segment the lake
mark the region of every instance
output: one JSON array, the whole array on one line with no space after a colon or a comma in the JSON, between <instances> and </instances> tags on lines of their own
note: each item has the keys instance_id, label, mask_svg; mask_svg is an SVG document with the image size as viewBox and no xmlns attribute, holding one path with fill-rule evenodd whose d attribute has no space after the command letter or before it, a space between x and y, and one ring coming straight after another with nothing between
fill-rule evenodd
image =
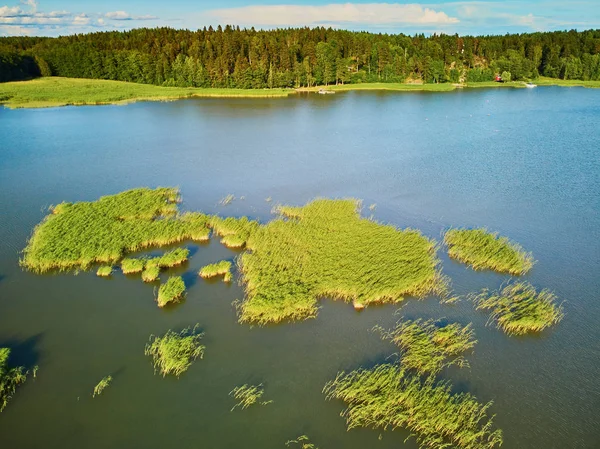
<instances>
[{"instance_id":1,"label":"lake","mask_svg":"<svg viewBox=\"0 0 600 449\"><path fill-rule=\"evenodd\" d=\"M398 350L370 330L377 324L389 328L401 317L443 318L473 325L478 341L468 369L449 368L440 374L458 390L472 392L481 402L494 401L495 424L504 431L504 449L597 448L600 442L600 89L540 87L533 89L489 89L434 93L352 92L329 95L307 94L278 99L193 99L161 103L0 111L0 345L13 347L13 362L40 368L36 379L29 379L0 416L1 445L6 449L207 448L283 449L286 441L306 433L320 449L415 448L414 438L403 444L408 432L362 429L346 432L341 401L325 402L321 389L339 371L381 363ZM188 245L193 255L189 263L169 272L183 274L189 287L186 302L163 311L156 306L153 288L136 277L115 273L108 281L90 273L39 276L21 271L18 259L34 226L46 215L48 206L64 201L89 200L139 186L180 186L184 209L269 220L274 203L301 205L316 197L363 199L363 215L401 227L417 228L437 241L448 227L486 227L519 242L538 262L525 278L537 287L552 289L563 302L566 316L560 324L536 336L509 337L486 323L487 317L465 301L453 306L440 305L437 298L408 299L403 306L374 306L357 313L350 304L323 299L317 319L261 328L238 324L232 301L243 298L243 286L204 281L195 275L203 264L237 256L214 239L203 245ZM197 324L205 331L206 354L179 379L157 376L143 350L150 335ZM440 249L443 272L450 277L456 295L500 286L511 277L473 270L452 260ZM228 394L237 384L263 382L268 406L230 411L235 402ZM93 386L110 373L114 383L99 397L92 399ZM229 205L218 204L229 193L237 198Z\"/></svg>"}]
</instances>

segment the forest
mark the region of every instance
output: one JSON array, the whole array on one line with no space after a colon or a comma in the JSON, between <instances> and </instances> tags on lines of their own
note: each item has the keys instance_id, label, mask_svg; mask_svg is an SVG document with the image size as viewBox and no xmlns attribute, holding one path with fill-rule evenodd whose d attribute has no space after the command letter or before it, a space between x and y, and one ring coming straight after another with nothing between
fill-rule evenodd
<instances>
[{"instance_id":1,"label":"forest","mask_svg":"<svg viewBox=\"0 0 600 449\"><path fill-rule=\"evenodd\" d=\"M140 29L52 37L0 37L0 82L29 79L41 76L55 76L115 80L166 86L236 88L293 88L335 84L378 82L453 83L491 81L499 74L506 81L535 79L540 76L570 80L600 80L600 30L543 32L494 36L425 35L385 34L346 31L328 28L297 28L270 30L243 29L229 26L192 31L168 28Z\"/></svg>"}]
</instances>

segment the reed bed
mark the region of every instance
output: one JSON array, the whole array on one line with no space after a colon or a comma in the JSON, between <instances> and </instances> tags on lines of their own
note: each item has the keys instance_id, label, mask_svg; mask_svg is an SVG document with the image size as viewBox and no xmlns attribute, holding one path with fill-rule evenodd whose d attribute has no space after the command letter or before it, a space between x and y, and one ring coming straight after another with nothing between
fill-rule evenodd
<instances>
[{"instance_id":1,"label":"reed bed","mask_svg":"<svg viewBox=\"0 0 600 449\"><path fill-rule=\"evenodd\" d=\"M111 276L113 268L109 265L103 265L105 266L100 266L97 271L97 276L102 277L107 277Z\"/></svg>"},{"instance_id":2,"label":"reed bed","mask_svg":"<svg viewBox=\"0 0 600 449\"><path fill-rule=\"evenodd\" d=\"M233 264L229 261L224 260L219 262L207 265L201 268L199 272L199 276L206 279L215 277L219 276L223 276L224 282L230 282L232 278L231 269Z\"/></svg>"},{"instance_id":3,"label":"reed bed","mask_svg":"<svg viewBox=\"0 0 600 449\"><path fill-rule=\"evenodd\" d=\"M142 273L142 280L145 282L152 282L156 281L159 277L160 273L160 267L157 265L151 264L147 264L143 272Z\"/></svg>"},{"instance_id":4,"label":"reed bed","mask_svg":"<svg viewBox=\"0 0 600 449\"><path fill-rule=\"evenodd\" d=\"M221 243L230 248L243 248L250 236L257 231L260 225L257 221L250 220L246 217L237 218L231 217L224 218L217 216L212 216L210 219L209 225L213 230L215 234L221 237Z\"/></svg>"},{"instance_id":5,"label":"reed bed","mask_svg":"<svg viewBox=\"0 0 600 449\"><path fill-rule=\"evenodd\" d=\"M387 331L379 327L375 328L381 332L383 338L391 341L401 349L401 363L403 367L414 370L420 374L438 374L445 366L456 365L461 367L468 366L468 362L460 354L473 348L477 342L474 337L474 332L471 325L463 326L457 323L442 325L432 320L425 321L419 319L415 320L400 321L393 329Z\"/></svg>"},{"instance_id":6,"label":"reed bed","mask_svg":"<svg viewBox=\"0 0 600 449\"><path fill-rule=\"evenodd\" d=\"M480 404L475 397L468 393L452 394L450 384L443 382L436 382L432 375L423 381L419 376L410 375L406 370L394 365L384 364L371 369L359 369L347 374L343 372L325 386L324 391L328 399L340 399L346 403L347 407L342 413L349 430L358 427L389 429L404 428L410 431L421 448L436 449L448 448L465 449L489 449L500 446L503 440L501 430L492 430L493 416L488 416L488 410L493 403Z\"/></svg>"},{"instance_id":7,"label":"reed bed","mask_svg":"<svg viewBox=\"0 0 600 449\"><path fill-rule=\"evenodd\" d=\"M261 324L307 319L316 315L318 298L329 297L367 305L375 303L399 303L407 296L422 297L431 293L445 293L446 282L439 273L435 242L426 238L418 231L409 229L403 230L359 217L360 203L356 200L334 200L318 199L302 207L278 207L280 217L263 226L259 226L250 233L247 243L248 251L241 255L239 263L247 298L239 305L240 321Z\"/></svg>"},{"instance_id":8,"label":"reed bed","mask_svg":"<svg viewBox=\"0 0 600 449\"><path fill-rule=\"evenodd\" d=\"M186 371L197 358L203 358L205 347L200 342L204 334L196 332L198 325L193 328L188 327L178 333L170 330L162 337L151 335L149 341L145 348L145 355L153 357L153 364L155 372L159 372L164 377L169 374L178 377Z\"/></svg>"},{"instance_id":9,"label":"reed bed","mask_svg":"<svg viewBox=\"0 0 600 449\"><path fill-rule=\"evenodd\" d=\"M14 394L19 385L25 382L28 374L24 367L14 367L12 368L8 366L8 361L10 354L10 348L0 348L0 412L2 412Z\"/></svg>"},{"instance_id":10,"label":"reed bed","mask_svg":"<svg viewBox=\"0 0 600 449\"><path fill-rule=\"evenodd\" d=\"M128 253L139 251L147 248L164 246L189 240L202 241L209 239L210 230L208 226L209 217L200 213L179 213L177 204L180 200L178 190L173 188L159 188L155 189L139 188L103 197L93 202L62 203L53 208L52 212L36 227L25 249L21 264L24 268L40 273L56 270L86 270L96 263L111 265L118 262ZM127 263L140 264L125 258L124 272L127 272Z\"/></svg>"},{"instance_id":11,"label":"reed bed","mask_svg":"<svg viewBox=\"0 0 600 449\"><path fill-rule=\"evenodd\" d=\"M514 275L521 275L527 273L535 262L531 253L527 253L517 244L504 237L498 236L498 234L489 232L483 228L478 229L452 229L446 232L443 242L447 245L449 257L470 265L476 270L488 269L503 273L508 273Z\"/></svg>"},{"instance_id":12,"label":"reed bed","mask_svg":"<svg viewBox=\"0 0 600 449\"><path fill-rule=\"evenodd\" d=\"M124 274L135 274L143 272L146 265L147 260L142 258L126 258L121 261L121 269Z\"/></svg>"},{"instance_id":13,"label":"reed bed","mask_svg":"<svg viewBox=\"0 0 600 449\"><path fill-rule=\"evenodd\" d=\"M477 310L491 310L490 322L495 322L497 327L509 335L523 335L542 331L544 329L560 322L564 316L562 305L556 305L556 296L548 290L537 291L529 282L519 282L507 285L499 291L491 293L486 289L477 295L473 295L469 298L474 302Z\"/></svg>"},{"instance_id":14,"label":"reed bed","mask_svg":"<svg viewBox=\"0 0 600 449\"><path fill-rule=\"evenodd\" d=\"M108 375L103 378L94 388L94 390L92 396L93 398L99 395L111 384L112 380L112 376Z\"/></svg>"},{"instance_id":15,"label":"reed bed","mask_svg":"<svg viewBox=\"0 0 600 449\"><path fill-rule=\"evenodd\" d=\"M185 284L181 276L170 276L167 282L161 285L158 290L157 301L159 307L163 307L168 304L178 302L182 300L185 295Z\"/></svg>"},{"instance_id":16,"label":"reed bed","mask_svg":"<svg viewBox=\"0 0 600 449\"><path fill-rule=\"evenodd\" d=\"M235 408L239 407L243 410L255 404L266 405L273 401L260 401L264 393L264 389L262 384L256 385L252 385L244 384L244 385L236 387L229 393L237 402L231 410L232 412Z\"/></svg>"}]
</instances>

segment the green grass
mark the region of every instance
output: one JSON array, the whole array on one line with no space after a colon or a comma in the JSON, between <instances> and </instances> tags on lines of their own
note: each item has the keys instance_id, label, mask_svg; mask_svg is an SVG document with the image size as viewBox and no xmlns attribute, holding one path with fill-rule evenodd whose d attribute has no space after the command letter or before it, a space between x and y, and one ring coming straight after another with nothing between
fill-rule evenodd
<instances>
[{"instance_id":1,"label":"green grass","mask_svg":"<svg viewBox=\"0 0 600 449\"><path fill-rule=\"evenodd\" d=\"M232 411L238 407L245 409L255 404L266 405L273 401L265 401L259 402L262 397L264 393L264 389L262 384L256 385L252 385L244 384L244 385L236 387L230 392L230 396L232 396L237 402L231 410Z\"/></svg>"},{"instance_id":2,"label":"green grass","mask_svg":"<svg viewBox=\"0 0 600 449\"><path fill-rule=\"evenodd\" d=\"M237 218L231 217L224 218L217 216L212 216L210 219L209 225L213 230L215 234L221 237L221 243L230 248L243 248L246 244L249 237L259 228L260 224L256 221L250 220L246 217Z\"/></svg>"},{"instance_id":3,"label":"green grass","mask_svg":"<svg viewBox=\"0 0 600 449\"><path fill-rule=\"evenodd\" d=\"M345 84L324 86L320 86L296 89L301 92L316 92L322 89L326 90L339 92L344 91L367 90L378 90L401 91L422 91L445 92L453 90L457 88L451 83L427 84L411 83L359 83L355 84Z\"/></svg>"},{"instance_id":4,"label":"green grass","mask_svg":"<svg viewBox=\"0 0 600 449\"><path fill-rule=\"evenodd\" d=\"M477 310L491 311L490 321L496 323L497 327L509 335L523 335L542 331L544 329L560 322L564 316L562 306L556 304L556 296L548 290L537 291L532 285L526 282L518 282L506 286L498 292L491 293L487 290L483 290L480 294L472 295L470 299L474 301Z\"/></svg>"},{"instance_id":5,"label":"green grass","mask_svg":"<svg viewBox=\"0 0 600 449\"><path fill-rule=\"evenodd\" d=\"M178 302L182 300L185 295L185 285L182 276L173 276L168 279L166 283L160 285L158 292L157 301L159 307L163 307L168 304Z\"/></svg>"},{"instance_id":6,"label":"green grass","mask_svg":"<svg viewBox=\"0 0 600 449\"><path fill-rule=\"evenodd\" d=\"M566 87L576 87L578 86L590 88L600 88L600 81L598 80L587 81L577 80L564 80L552 78L544 77L540 77L532 82L536 83L535 84L543 86L544 85L552 85Z\"/></svg>"},{"instance_id":7,"label":"green grass","mask_svg":"<svg viewBox=\"0 0 600 449\"><path fill-rule=\"evenodd\" d=\"M198 324L193 328L187 328L178 333L170 330L162 337L151 335L149 341L145 348L145 355L152 356L155 373L159 372L162 376L171 375L178 377L186 371L197 358L202 359L205 348L200 342L204 334L196 332Z\"/></svg>"},{"instance_id":8,"label":"green grass","mask_svg":"<svg viewBox=\"0 0 600 449\"><path fill-rule=\"evenodd\" d=\"M160 274L160 268L158 265L152 264L146 264L146 266L143 272L142 273L142 280L145 282L153 282L157 280Z\"/></svg>"},{"instance_id":9,"label":"green grass","mask_svg":"<svg viewBox=\"0 0 600 449\"><path fill-rule=\"evenodd\" d=\"M93 202L62 203L54 207L52 211L35 229L25 249L21 264L26 269L40 273L56 270L87 270L97 263L106 264L116 264L128 253L139 251L146 248L163 246L188 240L205 241L209 238L208 216L198 213L188 213L180 214L178 211L179 191L173 188L159 188L155 189L139 188L103 197ZM142 259L125 259L121 265L123 273L134 273L143 271L146 261ZM184 250L176 250L163 257L172 261L182 256Z\"/></svg>"},{"instance_id":10,"label":"green grass","mask_svg":"<svg viewBox=\"0 0 600 449\"><path fill-rule=\"evenodd\" d=\"M535 262L531 254L526 252L517 244L512 242L505 237L501 237L482 228L483 229L451 229L445 233L444 242L448 247L448 253L450 257L467 264L476 270L488 269L507 274L520 275L527 273Z\"/></svg>"},{"instance_id":11,"label":"green grass","mask_svg":"<svg viewBox=\"0 0 600 449\"><path fill-rule=\"evenodd\" d=\"M10 354L10 348L0 348L0 412L2 412L14 394L18 386L25 382L28 374L24 367L8 367L8 361Z\"/></svg>"},{"instance_id":12,"label":"green grass","mask_svg":"<svg viewBox=\"0 0 600 449\"><path fill-rule=\"evenodd\" d=\"M117 81L52 77L47 77L26 81L0 83L0 102L11 108L30 108L51 107L71 105L85 105L116 104L137 101L164 101L195 97L285 97L295 92L290 89L259 89L253 90L209 88L188 88L166 87Z\"/></svg>"},{"instance_id":13,"label":"green grass","mask_svg":"<svg viewBox=\"0 0 600 449\"><path fill-rule=\"evenodd\" d=\"M385 364L371 369L360 369L347 374L343 372L325 386L324 391L328 399L339 399L345 402L347 406L342 415L346 420L348 430L359 427L386 429L404 428L410 431L421 448L438 449L448 448L463 449L490 449L502 445L502 431L492 429L493 419L487 412L492 403L480 404L475 397L468 393L452 394L449 383L436 383L432 375L424 381L418 376L412 376L398 366Z\"/></svg>"},{"instance_id":14,"label":"green grass","mask_svg":"<svg viewBox=\"0 0 600 449\"><path fill-rule=\"evenodd\" d=\"M210 278L219 276L223 276L225 282L230 282L232 278L231 272L232 262L224 260L217 263L210 264L205 266L200 269L199 274L202 278Z\"/></svg>"},{"instance_id":15,"label":"green grass","mask_svg":"<svg viewBox=\"0 0 600 449\"><path fill-rule=\"evenodd\" d=\"M302 435L292 440L289 440L284 444L288 447L297 447L301 449L319 449L315 444L310 442L310 438L306 435Z\"/></svg>"},{"instance_id":16,"label":"green grass","mask_svg":"<svg viewBox=\"0 0 600 449\"><path fill-rule=\"evenodd\" d=\"M102 379L101 380L94 388L92 397L94 398L95 397L99 395L111 384L112 380L112 376L108 375Z\"/></svg>"},{"instance_id":17,"label":"green grass","mask_svg":"<svg viewBox=\"0 0 600 449\"><path fill-rule=\"evenodd\" d=\"M468 366L468 362L460 355L466 351L472 349L476 343L471 325L463 326L457 323L442 325L431 320L425 321L419 319L399 322L392 330L386 331L379 327L375 328L382 333L383 338L390 340L401 349L401 363L403 367L414 370L420 374L438 374L443 368L451 365Z\"/></svg>"},{"instance_id":18,"label":"green grass","mask_svg":"<svg viewBox=\"0 0 600 449\"><path fill-rule=\"evenodd\" d=\"M367 305L375 303L399 303L407 296L422 297L431 293L444 292L446 285L439 271L435 243L414 230L400 230L392 226L361 218L358 211L360 204L355 200L315 200L304 207L279 207L282 217L254 230L248 238L247 247L250 251L241 255L240 264L247 297L239 306L240 321L261 324L304 319L316 316L318 298L330 297Z\"/></svg>"},{"instance_id":19,"label":"green grass","mask_svg":"<svg viewBox=\"0 0 600 449\"><path fill-rule=\"evenodd\" d=\"M112 272L112 266L108 265L104 265L100 267L99 267L97 271L97 276L103 277L107 277L111 276Z\"/></svg>"}]
</instances>

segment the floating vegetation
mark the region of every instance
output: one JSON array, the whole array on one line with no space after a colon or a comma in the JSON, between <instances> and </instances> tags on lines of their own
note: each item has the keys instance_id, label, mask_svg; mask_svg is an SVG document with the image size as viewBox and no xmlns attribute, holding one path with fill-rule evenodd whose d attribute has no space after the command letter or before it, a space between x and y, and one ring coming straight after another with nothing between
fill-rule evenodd
<instances>
[{"instance_id":1,"label":"floating vegetation","mask_svg":"<svg viewBox=\"0 0 600 449\"><path fill-rule=\"evenodd\" d=\"M178 377L187 370L195 359L203 357L205 346L199 344L204 334L195 332L198 326L197 324L193 329L189 327L178 333L171 330L161 337L151 335L149 343L145 346L145 355L152 356L155 372L160 372L164 378L168 373Z\"/></svg>"},{"instance_id":2,"label":"floating vegetation","mask_svg":"<svg viewBox=\"0 0 600 449\"><path fill-rule=\"evenodd\" d=\"M241 248L245 246L248 239L261 225L256 221L250 220L246 217L237 218L231 217L223 218L216 216L211 217L209 225L214 230L215 234L222 237L221 243L230 248Z\"/></svg>"},{"instance_id":3,"label":"floating vegetation","mask_svg":"<svg viewBox=\"0 0 600 449\"><path fill-rule=\"evenodd\" d=\"M134 274L143 272L146 265L146 259L138 258L125 258L121 263L121 269L124 274Z\"/></svg>"},{"instance_id":4,"label":"floating vegetation","mask_svg":"<svg viewBox=\"0 0 600 449\"><path fill-rule=\"evenodd\" d=\"M500 446L503 440L501 430L492 430L493 416L488 416L487 412L492 403L481 404L469 393L452 394L449 383L436 383L433 375L422 382L421 377L411 375L401 368L394 365L384 364L371 369L360 369L347 374L343 372L325 386L324 391L328 399L340 399L348 405L342 414L349 430L358 427L378 428L387 429L405 428L413 434L421 448L441 449L450 447L460 449L489 449Z\"/></svg>"},{"instance_id":5,"label":"floating vegetation","mask_svg":"<svg viewBox=\"0 0 600 449\"><path fill-rule=\"evenodd\" d=\"M55 270L87 270L95 263L114 264L121 260L125 254L148 248L162 246L188 240L203 241L209 238L208 216L200 213L179 213L177 204L180 200L178 190L173 188L159 188L155 189L139 188L112 195L101 197L98 201L71 203L62 203L54 207L51 213L36 227L25 249L21 264L25 268L39 273ZM146 262L130 262L136 259L125 259L121 267L125 273L142 272L138 264Z\"/></svg>"},{"instance_id":6,"label":"floating vegetation","mask_svg":"<svg viewBox=\"0 0 600 449\"><path fill-rule=\"evenodd\" d=\"M227 196L220 200L220 204L223 205L229 205L235 198L236 197L232 194L228 194Z\"/></svg>"},{"instance_id":7,"label":"floating vegetation","mask_svg":"<svg viewBox=\"0 0 600 449\"><path fill-rule=\"evenodd\" d=\"M189 256L189 250L186 248L176 248L156 258L149 259L147 263L155 265L161 268L169 268L181 265L187 261Z\"/></svg>"},{"instance_id":8,"label":"floating vegetation","mask_svg":"<svg viewBox=\"0 0 600 449\"><path fill-rule=\"evenodd\" d=\"M231 272L232 262L224 260L217 263L210 264L205 266L200 269L199 274L202 278L210 278L219 276L223 276L224 282L230 282L232 278Z\"/></svg>"},{"instance_id":9,"label":"floating vegetation","mask_svg":"<svg viewBox=\"0 0 600 449\"><path fill-rule=\"evenodd\" d=\"M490 321L495 321L497 326L509 335L523 335L529 333L538 332L561 321L564 316L562 306L556 304L556 296L548 290L537 291L529 282L518 282L506 286L499 292L490 293L487 289L478 294L471 297L475 304L477 310L491 310Z\"/></svg>"},{"instance_id":10,"label":"floating vegetation","mask_svg":"<svg viewBox=\"0 0 600 449\"><path fill-rule=\"evenodd\" d=\"M99 267L97 271L97 276L102 277L107 277L111 276L112 272L112 266L108 265L104 265L104 266Z\"/></svg>"},{"instance_id":11,"label":"floating vegetation","mask_svg":"<svg viewBox=\"0 0 600 449\"><path fill-rule=\"evenodd\" d=\"M264 393L264 389L262 384L256 385L251 385L245 384L235 388L230 392L230 396L232 396L236 399L237 403L231 410L232 412L236 407L241 407L241 409L245 409L257 403L261 405L266 405L274 401L265 401L259 402Z\"/></svg>"},{"instance_id":12,"label":"floating vegetation","mask_svg":"<svg viewBox=\"0 0 600 449\"><path fill-rule=\"evenodd\" d=\"M185 284L181 276L170 276L166 283L160 285L158 292L157 301L159 307L163 307L168 304L178 302L184 297L185 293Z\"/></svg>"},{"instance_id":13,"label":"floating vegetation","mask_svg":"<svg viewBox=\"0 0 600 449\"><path fill-rule=\"evenodd\" d=\"M10 368L8 365L8 360L10 353L10 348L0 348L0 412L2 412L14 394L19 385L25 382L27 375L24 367L18 367Z\"/></svg>"},{"instance_id":14,"label":"floating vegetation","mask_svg":"<svg viewBox=\"0 0 600 449\"><path fill-rule=\"evenodd\" d=\"M145 282L153 282L157 280L160 274L160 268L158 265L152 264L146 264L146 266L143 272L142 273L142 280Z\"/></svg>"},{"instance_id":15,"label":"floating vegetation","mask_svg":"<svg viewBox=\"0 0 600 449\"><path fill-rule=\"evenodd\" d=\"M311 443L309 437L306 435L302 435L293 440L289 440L285 443L288 447L292 446L299 447L302 449L318 449L318 448L315 444Z\"/></svg>"},{"instance_id":16,"label":"floating vegetation","mask_svg":"<svg viewBox=\"0 0 600 449\"><path fill-rule=\"evenodd\" d=\"M515 275L522 275L529 271L535 262L531 253L527 253L518 245L505 237L501 237L482 228L483 229L451 229L445 233L444 242L448 247L448 253L450 257L470 265L476 270L488 269Z\"/></svg>"},{"instance_id":17,"label":"floating vegetation","mask_svg":"<svg viewBox=\"0 0 600 449\"><path fill-rule=\"evenodd\" d=\"M392 226L361 218L358 211L360 204L357 200L330 200L321 199L312 202L303 207L279 207L280 218L251 230L246 246L250 251L243 254L240 261L241 270L246 287L246 299L239 305L240 321L262 324L310 318L316 315L318 297L330 297L351 301L367 306L374 303L398 303L407 295L421 297L428 294L445 292L446 284L439 272L435 242L428 239L416 230L400 230Z\"/></svg>"},{"instance_id":18,"label":"floating vegetation","mask_svg":"<svg viewBox=\"0 0 600 449\"><path fill-rule=\"evenodd\" d=\"M112 381L112 376L109 375L105 377L94 387L94 389L92 397L95 397L99 395L109 386Z\"/></svg>"},{"instance_id":19,"label":"floating vegetation","mask_svg":"<svg viewBox=\"0 0 600 449\"><path fill-rule=\"evenodd\" d=\"M473 348L476 343L471 325L463 326L457 323L448 324L443 326L431 320L425 321L418 319L399 322L392 330L386 331L380 327L376 327L382 334L383 338L391 341L397 345L402 351L401 363L403 367L416 370L420 374L438 374L443 368L451 365L468 366L467 362L460 354Z\"/></svg>"}]
</instances>

